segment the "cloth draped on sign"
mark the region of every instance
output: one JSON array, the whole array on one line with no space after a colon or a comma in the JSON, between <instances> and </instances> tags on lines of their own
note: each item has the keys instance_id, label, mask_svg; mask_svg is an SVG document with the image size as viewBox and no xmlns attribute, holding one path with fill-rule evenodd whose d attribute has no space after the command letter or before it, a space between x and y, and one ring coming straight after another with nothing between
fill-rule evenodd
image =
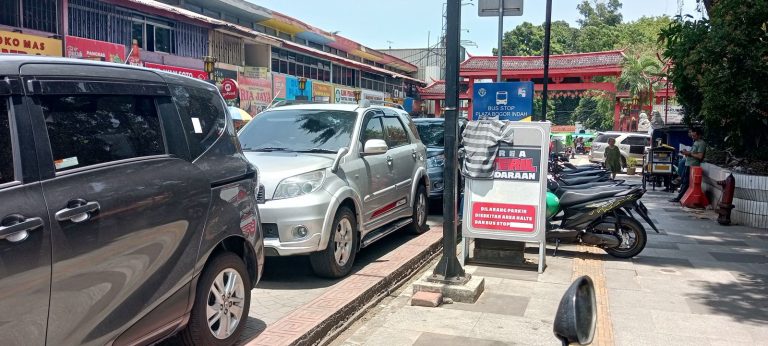
<instances>
[{"instance_id":1,"label":"cloth draped on sign","mask_svg":"<svg viewBox=\"0 0 768 346\"><path fill-rule=\"evenodd\" d=\"M494 170L495 161L500 143L513 144L513 138L514 132L513 128L509 125L510 121L490 120L481 120L468 123L462 135L462 141L465 152L465 157L463 161L462 174L466 177L477 179L492 179Z\"/></svg>"}]
</instances>

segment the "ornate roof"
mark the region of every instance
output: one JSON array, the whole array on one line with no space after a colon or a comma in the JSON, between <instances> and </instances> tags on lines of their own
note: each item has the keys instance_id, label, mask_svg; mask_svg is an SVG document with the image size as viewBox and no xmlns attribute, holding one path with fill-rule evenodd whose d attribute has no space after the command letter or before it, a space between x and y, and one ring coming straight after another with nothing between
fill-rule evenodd
<instances>
[{"instance_id":1,"label":"ornate roof","mask_svg":"<svg viewBox=\"0 0 768 346\"><path fill-rule=\"evenodd\" d=\"M551 55L549 65L551 69L597 68L602 67L613 67L620 68L622 64L624 57L623 51L618 50L616 51L555 55ZM502 63L503 70L536 70L543 69L543 57L539 56L503 56ZM497 68L497 56L472 56L461 64L461 71L494 70Z\"/></svg>"},{"instance_id":2,"label":"ornate roof","mask_svg":"<svg viewBox=\"0 0 768 346\"><path fill-rule=\"evenodd\" d=\"M444 95L445 93L445 82L444 80L440 80L438 81L434 81L430 84L423 88L419 88L419 93L423 96L426 94L437 94Z\"/></svg>"}]
</instances>

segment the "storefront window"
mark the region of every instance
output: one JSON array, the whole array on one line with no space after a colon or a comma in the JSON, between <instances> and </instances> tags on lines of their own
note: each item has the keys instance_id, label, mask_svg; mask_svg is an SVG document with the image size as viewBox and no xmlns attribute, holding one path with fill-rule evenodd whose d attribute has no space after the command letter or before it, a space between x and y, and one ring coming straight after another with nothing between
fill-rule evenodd
<instances>
[{"instance_id":1,"label":"storefront window","mask_svg":"<svg viewBox=\"0 0 768 346\"><path fill-rule=\"evenodd\" d=\"M58 9L56 0L0 0L0 25L26 28L45 32L58 33Z\"/></svg>"},{"instance_id":2,"label":"storefront window","mask_svg":"<svg viewBox=\"0 0 768 346\"><path fill-rule=\"evenodd\" d=\"M155 27L155 51L159 52L172 53L172 46L173 48L172 39L172 32L169 28L159 27Z\"/></svg>"}]
</instances>

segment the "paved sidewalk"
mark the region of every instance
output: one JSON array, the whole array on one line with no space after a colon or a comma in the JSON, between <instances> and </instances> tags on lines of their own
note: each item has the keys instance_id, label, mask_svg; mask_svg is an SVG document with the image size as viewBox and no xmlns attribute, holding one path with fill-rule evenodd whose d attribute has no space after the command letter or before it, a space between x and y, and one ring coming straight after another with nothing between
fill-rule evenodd
<instances>
[{"instance_id":1,"label":"paved sidewalk","mask_svg":"<svg viewBox=\"0 0 768 346\"><path fill-rule=\"evenodd\" d=\"M631 260L620 260L609 256L599 249L580 246L561 247L557 257L552 257L552 246L548 252L545 274L504 268L466 266L467 271L486 278L486 290L476 304L453 303L436 308L410 307L411 286L405 287L399 295L384 301L332 344L337 345L511 345L559 345L552 333L552 324L559 300L572 280L582 274L593 276L598 291L599 319L595 345L768 345L768 230L734 226L719 226L714 220L713 212L683 210L680 206L667 202L670 194L649 191L643 199L662 232L658 235L647 225L648 243L642 254Z\"/></svg>"}]
</instances>

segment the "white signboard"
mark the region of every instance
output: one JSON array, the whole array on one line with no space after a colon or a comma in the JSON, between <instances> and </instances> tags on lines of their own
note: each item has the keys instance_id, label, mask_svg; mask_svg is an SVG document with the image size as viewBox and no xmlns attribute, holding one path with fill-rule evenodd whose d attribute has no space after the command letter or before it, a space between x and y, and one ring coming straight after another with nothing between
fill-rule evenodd
<instances>
[{"instance_id":1,"label":"white signboard","mask_svg":"<svg viewBox=\"0 0 768 346\"><path fill-rule=\"evenodd\" d=\"M539 259L539 272L542 272L545 264L546 208L546 194L550 131L551 123L527 122L512 122L508 125L513 127L513 144L500 144L494 166L493 179L481 179L465 178L465 190L463 210L463 237L468 238L476 238L538 243L540 248ZM468 253L469 240L465 238L465 260Z\"/></svg>"}]
</instances>

